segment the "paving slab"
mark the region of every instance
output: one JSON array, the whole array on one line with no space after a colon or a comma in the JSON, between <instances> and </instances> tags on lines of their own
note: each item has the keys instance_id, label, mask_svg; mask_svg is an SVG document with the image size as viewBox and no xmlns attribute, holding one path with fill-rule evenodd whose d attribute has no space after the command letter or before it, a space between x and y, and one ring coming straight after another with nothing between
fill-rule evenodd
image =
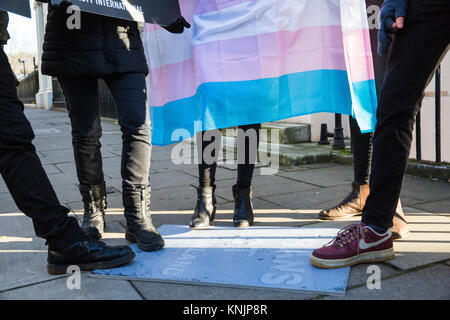
<instances>
[{"instance_id":1,"label":"paving slab","mask_svg":"<svg viewBox=\"0 0 450 320\"><path fill-rule=\"evenodd\" d=\"M78 186L74 183L75 184L67 184L62 187L58 187L54 188L55 191L60 202L64 204L73 202L80 201L81 198Z\"/></svg>"},{"instance_id":2,"label":"paving slab","mask_svg":"<svg viewBox=\"0 0 450 320\"><path fill-rule=\"evenodd\" d=\"M362 300L444 300L450 300L450 281L444 281L450 279L450 267L442 265L438 265L432 267L384 280L381 281L381 289L369 289L365 286L348 290L345 297L331 297L331 296L324 298L327 300L331 299L336 300L340 299L351 300L357 299Z\"/></svg>"},{"instance_id":3,"label":"paving slab","mask_svg":"<svg viewBox=\"0 0 450 320\"><path fill-rule=\"evenodd\" d=\"M35 235L31 219L20 213L4 213L0 215L0 233L3 237L0 240L0 272L1 276L0 287L0 292L14 288L44 281L55 278L53 276L48 275L46 268L47 262L47 248L45 245L45 240L37 238Z\"/></svg>"},{"instance_id":4,"label":"paving slab","mask_svg":"<svg viewBox=\"0 0 450 320\"><path fill-rule=\"evenodd\" d=\"M69 289L67 285L69 279L67 276L62 278L4 292L0 292L0 300L142 300L141 297L128 281L122 280L119 281L115 280L93 279L86 272L81 272L80 289Z\"/></svg>"},{"instance_id":5,"label":"paving slab","mask_svg":"<svg viewBox=\"0 0 450 320\"><path fill-rule=\"evenodd\" d=\"M418 177L410 176L406 176L403 185L401 196L402 197L404 196L409 198L414 199L425 201L429 201L450 200L450 183L441 181L434 180Z\"/></svg>"},{"instance_id":6,"label":"paving slab","mask_svg":"<svg viewBox=\"0 0 450 320\"><path fill-rule=\"evenodd\" d=\"M182 172L166 172L164 173L155 173L150 176L150 184L153 190L172 187L183 186L198 185L198 179L192 176Z\"/></svg>"},{"instance_id":7,"label":"paving slab","mask_svg":"<svg viewBox=\"0 0 450 320\"><path fill-rule=\"evenodd\" d=\"M159 189L152 190L152 202L151 207L152 211L162 211L185 210L194 210L196 204L197 198L197 190L195 187L187 185L189 186L184 186L174 187ZM217 197L217 202L219 205L228 201Z\"/></svg>"},{"instance_id":8,"label":"paving slab","mask_svg":"<svg viewBox=\"0 0 450 320\"><path fill-rule=\"evenodd\" d=\"M135 260L129 264L115 269L96 270L90 274L94 277L148 281L186 283L229 287L260 288L275 290L313 293L344 294L350 268L327 270L313 267L308 260L313 249L328 242L332 234L338 230L317 228L313 229L278 227L254 227L241 229L230 227L213 227L206 230L190 230L188 226L164 225L158 229L165 239L165 249L154 252L143 252L135 245L131 246L136 254ZM233 278L228 275L230 265L233 270Z\"/></svg>"},{"instance_id":9,"label":"paving slab","mask_svg":"<svg viewBox=\"0 0 450 320\"><path fill-rule=\"evenodd\" d=\"M228 180L232 180L233 178L235 182L237 179L237 171L233 170L231 170L218 166L216 170L216 173L215 177L216 181ZM199 174L198 169L198 165L184 165L180 167L180 171L196 177L197 181L198 181ZM255 177L258 174L254 174Z\"/></svg>"},{"instance_id":10,"label":"paving slab","mask_svg":"<svg viewBox=\"0 0 450 320\"><path fill-rule=\"evenodd\" d=\"M378 263L374 264L362 264L351 267L351 269L348 284L348 289L357 286L366 285L368 278L374 273L368 268L374 265L378 266L380 269L380 275L381 279L388 278L400 274L400 271L396 270L390 266L384 263Z\"/></svg>"},{"instance_id":11,"label":"paving slab","mask_svg":"<svg viewBox=\"0 0 450 320\"><path fill-rule=\"evenodd\" d=\"M294 292L285 292L251 288L232 288L212 286L204 286L192 284L180 284L153 282L132 281L133 284L144 297L149 300L236 300L309 300L318 296L314 294L305 294Z\"/></svg>"},{"instance_id":12,"label":"paving slab","mask_svg":"<svg viewBox=\"0 0 450 320\"><path fill-rule=\"evenodd\" d=\"M7 213L15 213L20 212L16 205L15 204L13 199L8 190L6 188L6 192L0 193L0 201L1 207L0 214Z\"/></svg>"},{"instance_id":13,"label":"paving slab","mask_svg":"<svg viewBox=\"0 0 450 320\"><path fill-rule=\"evenodd\" d=\"M437 201L422 203L411 205L410 206L421 210L438 214L450 217L450 200L443 200L441 201Z\"/></svg>"},{"instance_id":14,"label":"paving slab","mask_svg":"<svg viewBox=\"0 0 450 320\"><path fill-rule=\"evenodd\" d=\"M48 175L59 174L63 172L59 170L55 165L51 164L49 165L47 165L43 166L45 171L47 174Z\"/></svg>"},{"instance_id":15,"label":"paving slab","mask_svg":"<svg viewBox=\"0 0 450 320\"><path fill-rule=\"evenodd\" d=\"M404 209L407 221L410 228L410 234L407 238L398 240L394 242L394 247L396 258L387 263L403 270L406 270L445 260L450 259L450 252L449 248L450 238L450 222L448 218L444 216L406 207Z\"/></svg>"},{"instance_id":16,"label":"paving slab","mask_svg":"<svg viewBox=\"0 0 450 320\"><path fill-rule=\"evenodd\" d=\"M342 185L350 185L353 180L353 168L349 166L340 165L336 165L329 168L325 168L306 170L287 172L279 172L278 175L280 176L289 178L297 181L304 182L319 186L326 187Z\"/></svg>"},{"instance_id":17,"label":"paving slab","mask_svg":"<svg viewBox=\"0 0 450 320\"><path fill-rule=\"evenodd\" d=\"M313 189L294 192L288 192L283 194L264 196L265 200L279 205L285 207L296 210L309 209L313 209L321 210L333 206L343 199L350 191L349 187L341 186L336 186L334 187L323 188L317 187L310 187Z\"/></svg>"},{"instance_id":18,"label":"paving slab","mask_svg":"<svg viewBox=\"0 0 450 320\"><path fill-rule=\"evenodd\" d=\"M253 197L263 197L298 192L306 190L316 189L317 187L311 185L277 176L257 176L253 178L252 187ZM217 184L216 194L230 201L234 200L232 192L232 186L237 182L233 179L228 180L224 180Z\"/></svg>"}]
</instances>

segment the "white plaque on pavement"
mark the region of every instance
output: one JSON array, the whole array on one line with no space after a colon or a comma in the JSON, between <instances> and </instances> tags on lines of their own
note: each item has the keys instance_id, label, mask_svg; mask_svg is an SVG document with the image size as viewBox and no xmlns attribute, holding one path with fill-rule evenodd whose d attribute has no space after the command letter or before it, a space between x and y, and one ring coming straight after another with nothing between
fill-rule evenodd
<instances>
[{"instance_id":1,"label":"white plaque on pavement","mask_svg":"<svg viewBox=\"0 0 450 320\"><path fill-rule=\"evenodd\" d=\"M350 268L332 269L320 269L310 265L309 258L312 250L330 241L339 230L327 228L255 227L240 229L232 227L212 227L206 230L190 230L188 226L164 225L158 229L165 239L165 248L155 252L143 252L135 245L131 246L136 254L135 260L130 264L116 269L96 270L90 274L94 277L193 284L234 287L258 288L343 295L345 292Z\"/></svg>"}]
</instances>

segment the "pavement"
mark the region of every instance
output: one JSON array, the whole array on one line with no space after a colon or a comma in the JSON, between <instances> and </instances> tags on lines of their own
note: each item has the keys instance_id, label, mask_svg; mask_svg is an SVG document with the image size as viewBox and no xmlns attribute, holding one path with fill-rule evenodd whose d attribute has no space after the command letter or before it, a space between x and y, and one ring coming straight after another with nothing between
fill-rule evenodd
<instances>
[{"instance_id":1,"label":"pavement","mask_svg":"<svg viewBox=\"0 0 450 320\"><path fill-rule=\"evenodd\" d=\"M81 289L69 290L67 284L68 276L49 276L46 271L46 248L44 240L35 237L31 220L18 211L2 180L0 183L0 299L138 299L165 300L220 299L291 300L320 299L450 299L450 183L411 176L406 176L401 198L411 230L410 237L395 242L396 258L389 262L378 264L381 280L381 288L369 289L367 282L372 273L369 265L352 266L346 295L342 297L287 292L259 289L226 288L218 286L95 279L83 272L81 278ZM318 212L337 203L349 192L353 174L352 167L334 163L318 163L293 167L281 167L276 176L264 176L256 169L253 186L257 226L283 226L298 227L319 225L323 227L345 227L349 222L322 222L317 219ZM66 113L27 108L25 112L31 122L36 134L35 143L38 153L61 202L70 208L72 214L81 220L83 207L78 189L71 142L69 118ZM171 160L172 146L153 148L151 178L153 219L157 227L166 224L187 224L195 203L197 179L197 166L193 164L174 165ZM102 151L108 194L108 208L105 241L110 244L126 244L124 237L124 220L121 199L120 157L121 151L121 133L117 124L106 119L103 123ZM220 165L217 172L218 217L215 226L230 226L233 204L231 188L236 179L236 168L229 165Z\"/></svg>"}]
</instances>

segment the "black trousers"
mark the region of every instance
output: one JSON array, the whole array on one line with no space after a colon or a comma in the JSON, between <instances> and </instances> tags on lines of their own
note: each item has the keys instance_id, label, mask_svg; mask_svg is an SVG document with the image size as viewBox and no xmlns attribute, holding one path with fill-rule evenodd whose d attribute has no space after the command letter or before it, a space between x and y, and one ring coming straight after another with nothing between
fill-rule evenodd
<instances>
[{"instance_id":1,"label":"black trousers","mask_svg":"<svg viewBox=\"0 0 450 320\"><path fill-rule=\"evenodd\" d=\"M122 146L121 174L124 185L148 185L149 181L151 150L151 132L146 93L145 73L128 73L124 74L115 74L103 77L114 99L122 134L123 148ZM71 78L65 77L58 79L65 95L72 127L73 146L78 179L81 185L95 185L104 183L104 179L100 139L102 135L98 88L98 78L94 77Z\"/></svg>"},{"instance_id":2,"label":"black trousers","mask_svg":"<svg viewBox=\"0 0 450 320\"><path fill-rule=\"evenodd\" d=\"M239 189L249 188L251 184L257 155L257 151L259 143L259 130L262 126L259 124L254 124L237 127L243 134L241 143L238 142L238 169L237 182L236 184ZM197 137L198 141L198 150L200 162L199 165L199 184L200 188L205 187L215 187L215 176L217 165L217 159L219 155L219 151L221 146L221 134L219 130L212 130L210 131L200 132ZM254 134L255 139L251 139L253 134Z\"/></svg>"},{"instance_id":3,"label":"black trousers","mask_svg":"<svg viewBox=\"0 0 450 320\"><path fill-rule=\"evenodd\" d=\"M60 240L64 239L78 241L85 237L76 220L67 216L69 210L60 204L40 161L32 142L34 134L30 124L23 112L24 107L17 95L16 82L7 57L2 48L0 52L0 172L18 208L32 219L37 236L44 238L50 241Z\"/></svg>"},{"instance_id":4,"label":"black trousers","mask_svg":"<svg viewBox=\"0 0 450 320\"><path fill-rule=\"evenodd\" d=\"M383 84L381 89L377 114L377 124L373 139L373 147L370 184L370 193L363 211L362 222L387 229L392 226L392 221L402 186L409 156L412 139L412 135L420 99L436 68L448 50L450 42L450 0L409 0L405 28L396 35Z\"/></svg>"}]
</instances>

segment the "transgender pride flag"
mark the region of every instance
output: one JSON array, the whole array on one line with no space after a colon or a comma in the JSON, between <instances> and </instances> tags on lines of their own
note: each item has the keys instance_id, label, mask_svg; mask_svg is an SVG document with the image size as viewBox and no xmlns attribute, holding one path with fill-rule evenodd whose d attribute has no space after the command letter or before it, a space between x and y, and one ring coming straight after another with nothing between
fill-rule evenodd
<instances>
[{"instance_id":1,"label":"transgender pride flag","mask_svg":"<svg viewBox=\"0 0 450 320\"><path fill-rule=\"evenodd\" d=\"M248 124L269 122L313 113L324 112L348 114L356 118L362 131L366 132L374 130L376 120L375 115L377 106L372 58L366 10L365 0L179 0L184 18L192 23L192 28L179 35L171 34L157 26L146 24L144 39L146 54L149 65L148 89L153 130L152 141L154 145L164 145L180 141L179 134L173 134L176 129L184 129L191 136L199 131L224 128Z\"/></svg>"}]
</instances>

